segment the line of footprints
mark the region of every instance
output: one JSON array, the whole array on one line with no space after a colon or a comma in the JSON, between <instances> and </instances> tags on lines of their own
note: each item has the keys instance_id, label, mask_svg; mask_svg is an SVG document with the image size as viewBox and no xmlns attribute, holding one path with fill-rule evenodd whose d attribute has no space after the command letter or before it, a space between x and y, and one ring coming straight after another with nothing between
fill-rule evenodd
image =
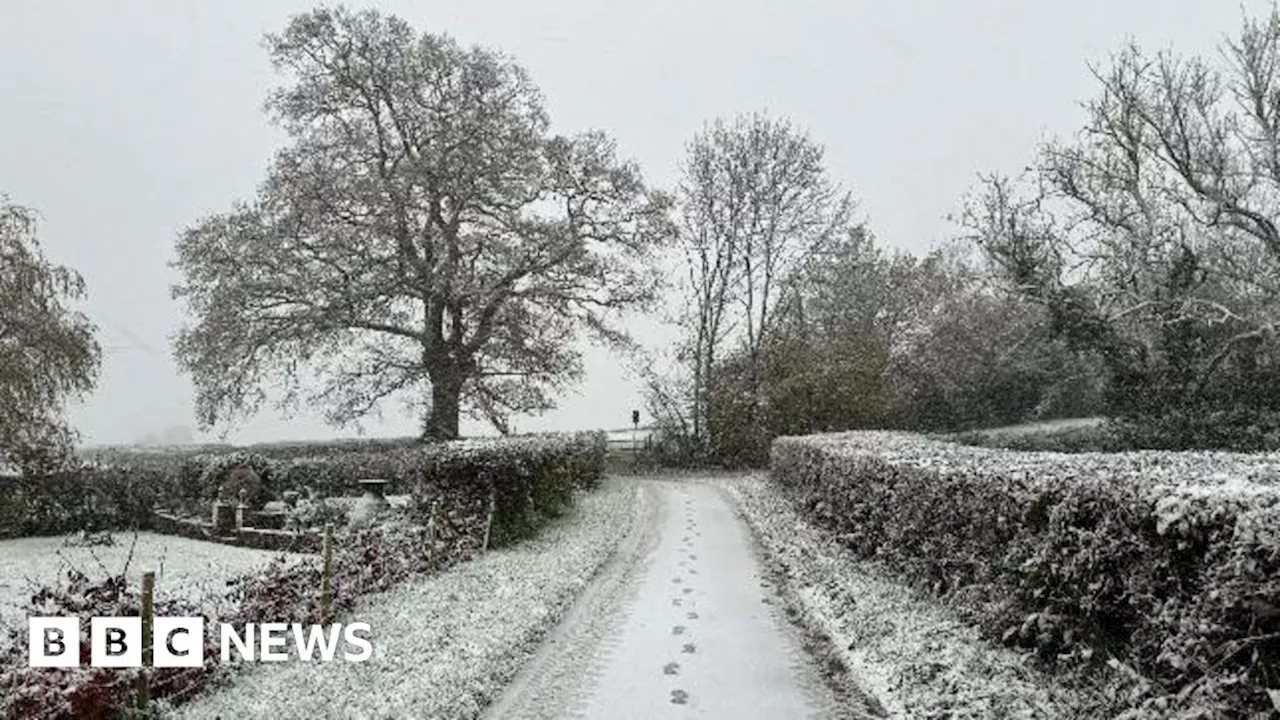
<instances>
[{"instance_id":1,"label":"line of footprints","mask_svg":"<svg viewBox=\"0 0 1280 720\"><path fill-rule=\"evenodd\" d=\"M681 542L681 553L684 557L677 563L689 577L697 575L697 571L693 564L698 558L692 551L693 537L701 537L701 532L697 530L697 523L694 516L693 499L686 496L684 501L685 509L685 533ZM671 581L681 591L672 598L671 603L674 608L684 607L686 597L695 591L678 573ZM683 689L672 689L670 701L674 704L687 704L689 697L688 692ZM664 675L675 676L680 674L681 666L679 662L673 661L666 664L663 668ZM681 654L686 655L696 654L697 649L694 642L683 642ZM682 624L672 626L672 636L685 636L688 627ZM687 621L698 620L698 613L690 609L683 615Z\"/></svg>"}]
</instances>

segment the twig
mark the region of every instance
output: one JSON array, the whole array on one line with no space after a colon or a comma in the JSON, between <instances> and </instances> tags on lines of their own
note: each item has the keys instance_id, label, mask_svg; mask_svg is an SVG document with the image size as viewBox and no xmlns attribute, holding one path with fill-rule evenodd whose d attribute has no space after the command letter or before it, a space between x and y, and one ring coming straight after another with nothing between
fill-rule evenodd
<instances>
[{"instance_id":1,"label":"twig","mask_svg":"<svg viewBox=\"0 0 1280 720\"><path fill-rule=\"evenodd\" d=\"M323 550L323 570L320 615L322 624L327 624L330 618L333 593L332 586L333 564L333 522L326 523Z\"/></svg>"},{"instance_id":2,"label":"twig","mask_svg":"<svg viewBox=\"0 0 1280 720\"><path fill-rule=\"evenodd\" d=\"M124 564L121 574L122 576L127 578L129 568L131 564L138 539L138 532L136 528L133 531L133 536L129 551Z\"/></svg>"},{"instance_id":3,"label":"twig","mask_svg":"<svg viewBox=\"0 0 1280 720\"><path fill-rule=\"evenodd\" d=\"M108 577L111 577L111 573L102 560L98 557L96 553L91 547L86 547L91 557L98 565L103 574Z\"/></svg>"}]
</instances>

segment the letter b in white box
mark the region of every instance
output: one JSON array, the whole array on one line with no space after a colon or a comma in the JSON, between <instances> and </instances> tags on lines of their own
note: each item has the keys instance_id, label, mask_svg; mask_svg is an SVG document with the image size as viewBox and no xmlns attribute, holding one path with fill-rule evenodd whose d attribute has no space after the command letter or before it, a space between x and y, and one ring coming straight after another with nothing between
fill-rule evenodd
<instances>
[{"instance_id":1,"label":"letter b in white box","mask_svg":"<svg viewBox=\"0 0 1280 720\"><path fill-rule=\"evenodd\" d=\"M204 662L204 619L200 617L164 617L158 616L154 618L153 633L153 663L155 667L202 667Z\"/></svg>"},{"instance_id":2,"label":"letter b in white box","mask_svg":"<svg viewBox=\"0 0 1280 720\"><path fill-rule=\"evenodd\" d=\"M80 626L79 619L75 617L29 617L29 666L34 667L76 667L80 665Z\"/></svg>"},{"instance_id":3,"label":"letter b in white box","mask_svg":"<svg viewBox=\"0 0 1280 720\"><path fill-rule=\"evenodd\" d=\"M90 633L91 665L97 667L125 668L142 666L142 617L133 617L91 617Z\"/></svg>"}]
</instances>

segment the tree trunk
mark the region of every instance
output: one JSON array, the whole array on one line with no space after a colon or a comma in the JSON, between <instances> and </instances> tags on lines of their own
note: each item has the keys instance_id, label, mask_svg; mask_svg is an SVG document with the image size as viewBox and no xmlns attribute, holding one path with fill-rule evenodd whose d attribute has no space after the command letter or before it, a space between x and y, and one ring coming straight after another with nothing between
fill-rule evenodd
<instances>
[{"instance_id":1,"label":"tree trunk","mask_svg":"<svg viewBox=\"0 0 1280 720\"><path fill-rule=\"evenodd\" d=\"M431 384L431 406L424 428L424 439L431 441L440 441L453 440L459 438L460 397L462 382L451 375L447 375L439 380L433 380Z\"/></svg>"}]
</instances>

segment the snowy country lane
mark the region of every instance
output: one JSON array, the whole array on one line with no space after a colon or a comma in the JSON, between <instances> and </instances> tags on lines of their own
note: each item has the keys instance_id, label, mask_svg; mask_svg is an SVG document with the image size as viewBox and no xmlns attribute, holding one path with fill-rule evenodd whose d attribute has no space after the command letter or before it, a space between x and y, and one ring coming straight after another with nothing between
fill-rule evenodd
<instances>
[{"instance_id":1,"label":"snowy country lane","mask_svg":"<svg viewBox=\"0 0 1280 720\"><path fill-rule=\"evenodd\" d=\"M695 480L642 480L642 518L562 622L485 717L492 718L580 718L655 720L662 718L787 719L840 717L835 699L802 651L797 631L782 617L781 604L765 579L750 536L730 502L712 485Z\"/></svg>"}]
</instances>

